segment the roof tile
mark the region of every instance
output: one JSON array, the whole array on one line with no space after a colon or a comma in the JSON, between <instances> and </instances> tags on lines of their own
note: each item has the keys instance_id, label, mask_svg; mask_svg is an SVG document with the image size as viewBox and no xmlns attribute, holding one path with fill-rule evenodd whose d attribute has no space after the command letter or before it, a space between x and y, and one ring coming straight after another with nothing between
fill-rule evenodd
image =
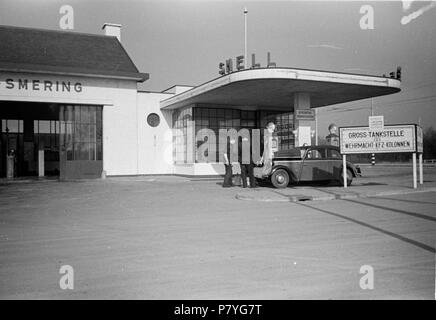
<instances>
[{"instance_id":1,"label":"roof tile","mask_svg":"<svg viewBox=\"0 0 436 320\"><path fill-rule=\"evenodd\" d=\"M88 75L94 75L141 79L142 82L147 79L149 75L140 73L117 38L111 36L87 34L68 31L59 31L8 26L0 26L0 69L22 69L38 71L44 70L57 73L61 72Z\"/></svg>"}]
</instances>

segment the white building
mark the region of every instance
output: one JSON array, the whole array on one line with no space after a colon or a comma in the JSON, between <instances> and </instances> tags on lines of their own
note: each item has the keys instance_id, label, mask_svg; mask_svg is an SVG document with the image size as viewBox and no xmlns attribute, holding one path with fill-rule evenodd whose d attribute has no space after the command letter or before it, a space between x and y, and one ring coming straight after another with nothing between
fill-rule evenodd
<instances>
[{"instance_id":1,"label":"white building","mask_svg":"<svg viewBox=\"0 0 436 320\"><path fill-rule=\"evenodd\" d=\"M104 24L105 35L94 35L71 32L0 26L0 176L5 177L11 162L7 157L14 154L15 176L46 175L59 175L61 179L90 178L105 176L161 174L204 175L223 173L220 156L201 162L194 148L205 141L196 139L196 133L202 128L209 128L217 133L219 129L263 128L269 120L277 124L279 147L285 148L312 143L311 135L314 128L312 108L400 92L400 80L391 78L279 67L246 69L223 75L197 87L175 86L162 92L137 91L137 83L148 80L149 74L140 73L120 43L120 25ZM217 139L215 149L221 148Z\"/></svg>"}]
</instances>

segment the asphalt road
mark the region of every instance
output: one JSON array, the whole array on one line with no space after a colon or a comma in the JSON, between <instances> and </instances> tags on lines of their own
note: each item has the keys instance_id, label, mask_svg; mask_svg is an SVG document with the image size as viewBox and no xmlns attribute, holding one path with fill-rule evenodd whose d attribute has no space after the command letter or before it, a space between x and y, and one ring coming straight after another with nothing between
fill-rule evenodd
<instances>
[{"instance_id":1,"label":"asphalt road","mask_svg":"<svg viewBox=\"0 0 436 320\"><path fill-rule=\"evenodd\" d=\"M191 181L178 177L124 178L82 182L19 183L0 187L0 299L262 299L435 299L436 192L432 192L363 199L275 203L242 201L233 197L239 188L224 189L215 181ZM72 265L74 272L74 290L62 290L59 285L62 276L59 272L62 265ZM374 269L374 288L362 290L360 268L365 265Z\"/></svg>"}]
</instances>

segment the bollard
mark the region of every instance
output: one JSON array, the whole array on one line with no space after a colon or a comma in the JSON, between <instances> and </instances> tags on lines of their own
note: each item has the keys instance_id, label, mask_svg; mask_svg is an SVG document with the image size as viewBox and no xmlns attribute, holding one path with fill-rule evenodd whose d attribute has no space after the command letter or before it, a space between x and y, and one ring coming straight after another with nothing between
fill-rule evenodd
<instances>
[{"instance_id":1,"label":"bollard","mask_svg":"<svg viewBox=\"0 0 436 320\"><path fill-rule=\"evenodd\" d=\"M7 157L6 170L7 174L6 175L7 178L14 178L15 174L15 157L12 155L8 155Z\"/></svg>"},{"instance_id":2,"label":"bollard","mask_svg":"<svg viewBox=\"0 0 436 320\"><path fill-rule=\"evenodd\" d=\"M38 150L38 175L39 177L43 177L45 174L44 157L44 150Z\"/></svg>"},{"instance_id":3,"label":"bollard","mask_svg":"<svg viewBox=\"0 0 436 320\"><path fill-rule=\"evenodd\" d=\"M371 154L371 165L374 166L375 164L375 154L373 154L375 153Z\"/></svg>"}]
</instances>

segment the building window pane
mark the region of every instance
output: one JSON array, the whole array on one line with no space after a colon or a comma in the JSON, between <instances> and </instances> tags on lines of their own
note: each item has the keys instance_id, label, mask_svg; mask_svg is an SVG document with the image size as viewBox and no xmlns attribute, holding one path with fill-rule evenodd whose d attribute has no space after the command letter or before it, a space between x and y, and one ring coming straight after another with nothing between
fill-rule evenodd
<instances>
[{"instance_id":1,"label":"building window pane","mask_svg":"<svg viewBox=\"0 0 436 320\"><path fill-rule=\"evenodd\" d=\"M81 111L81 107L79 106L75 106L73 107L74 113L74 121L79 122L81 122L81 117L80 113Z\"/></svg>"},{"instance_id":2,"label":"building window pane","mask_svg":"<svg viewBox=\"0 0 436 320\"><path fill-rule=\"evenodd\" d=\"M67 153L67 160L102 160L102 107L90 106L76 105L78 106L63 106L61 113L61 123L53 121L50 128L56 132L61 128L63 133L61 139ZM70 121L66 121L66 119L70 119ZM54 143L56 146L56 138Z\"/></svg>"},{"instance_id":3,"label":"building window pane","mask_svg":"<svg viewBox=\"0 0 436 320\"><path fill-rule=\"evenodd\" d=\"M7 121L6 119L6 124L5 129L6 131L6 127L9 131L9 133L19 133L19 122L18 120L8 119Z\"/></svg>"},{"instance_id":4,"label":"building window pane","mask_svg":"<svg viewBox=\"0 0 436 320\"><path fill-rule=\"evenodd\" d=\"M44 120L39 120L39 133L42 134L49 134L50 132L50 121Z\"/></svg>"}]
</instances>

